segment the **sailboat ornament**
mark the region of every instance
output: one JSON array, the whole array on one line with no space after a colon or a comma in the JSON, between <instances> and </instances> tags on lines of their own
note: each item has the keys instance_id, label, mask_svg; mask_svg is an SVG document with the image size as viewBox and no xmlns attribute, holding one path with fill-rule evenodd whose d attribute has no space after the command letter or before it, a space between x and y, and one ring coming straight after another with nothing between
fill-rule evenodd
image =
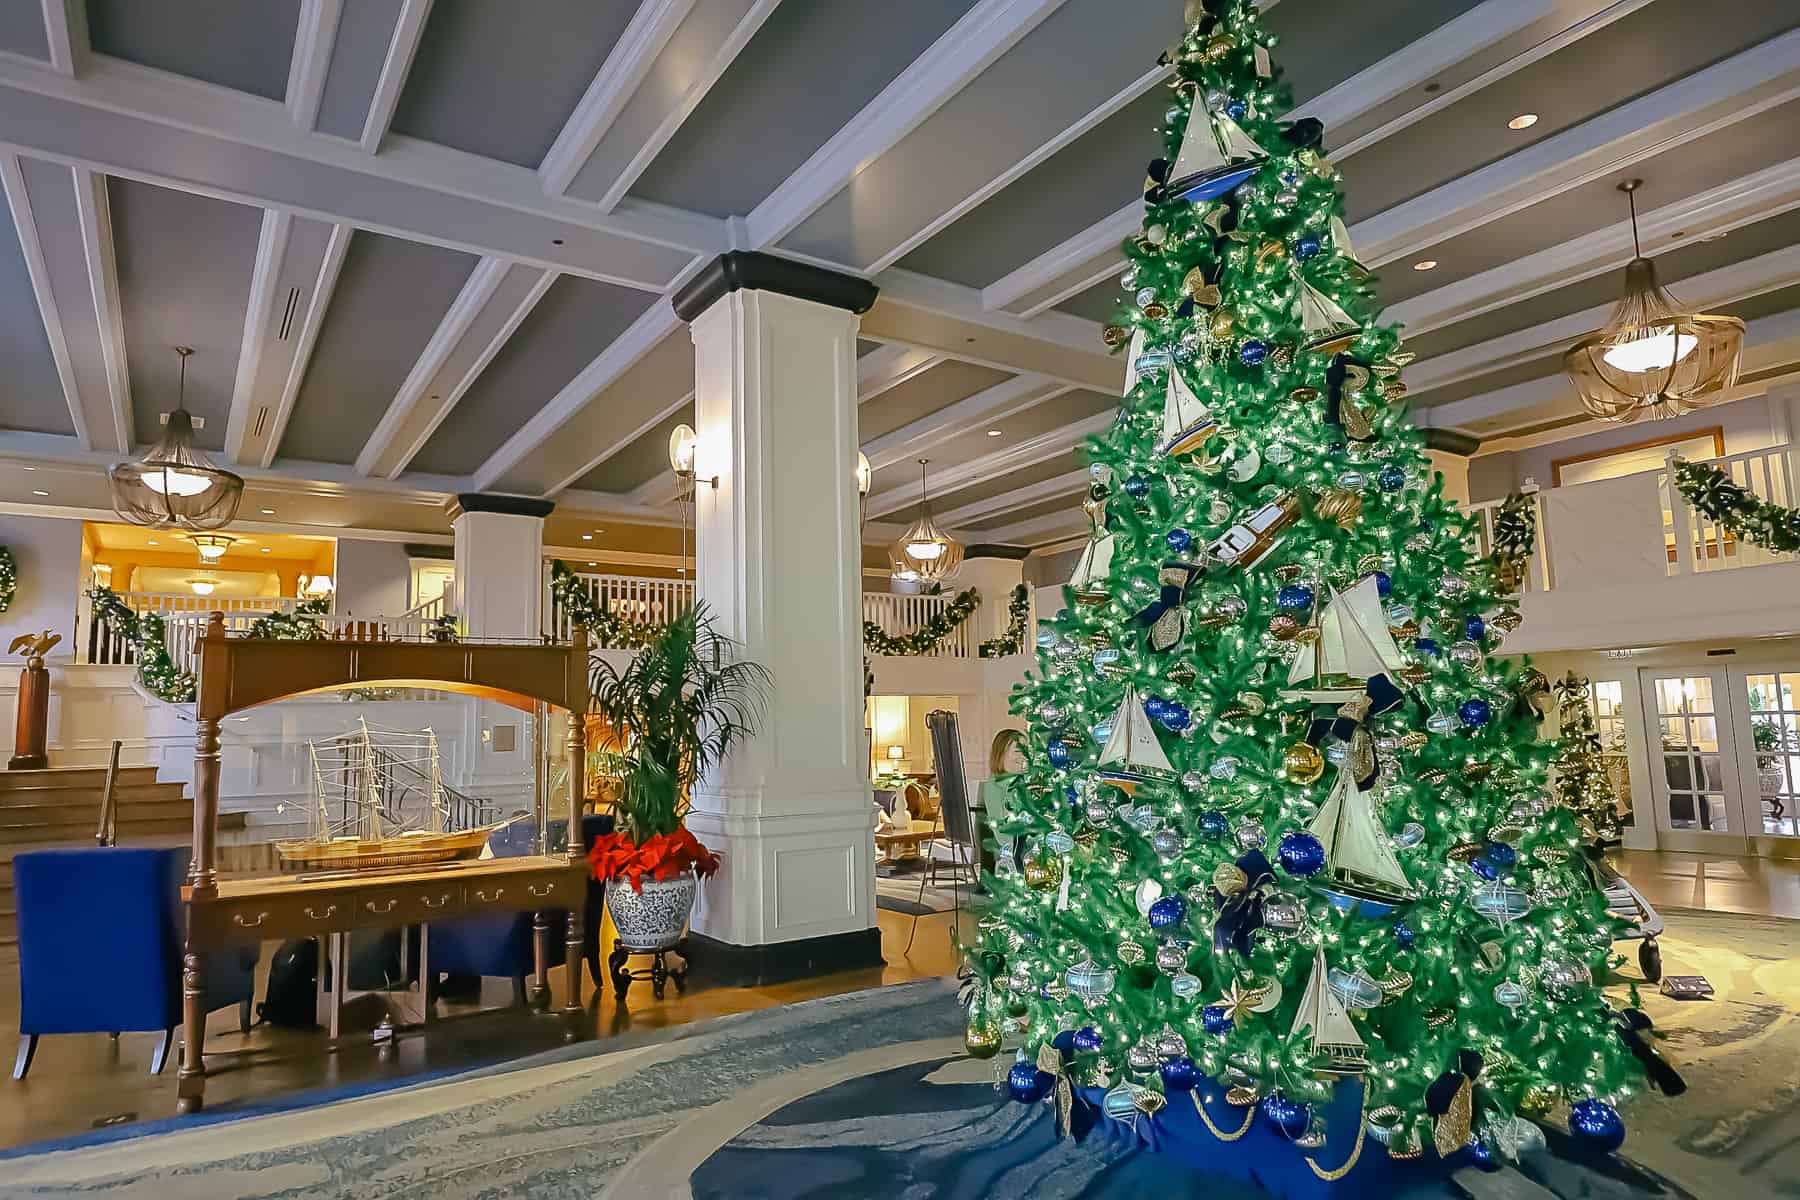
<instances>
[{"instance_id":1,"label":"sailboat ornament","mask_svg":"<svg viewBox=\"0 0 1800 1200\"><path fill-rule=\"evenodd\" d=\"M1295 264L1293 277L1299 289L1298 302L1302 332L1306 338L1302 348L1310 352L1329 354L1346 348L1361 335L1361 327L1338 303L1306 281Z\"/></svg>"},{"instance_id":2,"label":"sailboat ornament","mask_svg":"<svg viewBox=\"0 0 1800 1200\"><path fill-rule=\"evenodd\" d=\"M1326 800L1307 828L1324 848L1325 862L1322 890L1340 894L1371 916L1384 915L1389 906L1413 900L1417 895L1393 851L1391 842L1375 817L1369 794L1359 789L1348 765L1342 763Z\"/></svg>"},{"instance_id":3,"label":"sailboat ornament","mask_svg":"<svg viewBox=\"0 0 1800 1200\"><path fill-rule=\"evenodd\" d=\"M1159 451L1168 456L1186 455L1199 448L1220 426L1217 418L1187 383L1180 369L1171 365L1162 418L1162 436Z\"/></svg>"},{"instance_id":4,"label":"sailboat ornament","mask_svg":"<svg viewBox=\"0 0 1800 1200\"><path fill-rule=\"evenodd\" d=\"M1323 948L1316 949L1314 963L1292 1027L1292 1035L1308 1029L1312 1052L1328 1061L1327 1070L1345 1074L1359 1073L1367 1067L1366 1045L1358 1033L1343 1004L1328 985L1328 973Z\"/></svg>"},{"instance_id":5,"label":"sailboat ornament","mask_svg":"<svg viewBox=\"0 0 1800 1200\"><path fill-rule=\"evenodd\" d=\"M1142 783L1172 776L1174 772L1155 734L1153 725L1135 688L1128 685L1113 718L1110 735L1096 764L1098 777L1130 794Z\"/></svg>"},{"instance_id":6,"label":"sailboat ornament","mask_svg":"<svg viewBox=\"0 0 1800 1200\"><path fill-rule=\"evenodd\" d=\"M1170 170L1165 189L1167 197L1195 202L1211 200L1230 192L1250 178L1268 160L1267 152L1228 114L1212 110L1203 100L1193 106L1176 161Z\"/></svg>"},{"instance_id":7,"label":"sailboat ornament","mask_svg":"<svg viewBox=\"0 0 1800 1200\"><path fill-rule=\"evenodd\" d=\"M1333 588L1318 621L1318 639L1303 644L1288 673L1289 688L1281 693L1286 700L1304 699L1317 704L1341 704L1364 693L1368 681L1378 675L1393 676L1409 664L1388 630L1375 577L1370 574L1342 593Z\"/></svg>"}]
</instances>

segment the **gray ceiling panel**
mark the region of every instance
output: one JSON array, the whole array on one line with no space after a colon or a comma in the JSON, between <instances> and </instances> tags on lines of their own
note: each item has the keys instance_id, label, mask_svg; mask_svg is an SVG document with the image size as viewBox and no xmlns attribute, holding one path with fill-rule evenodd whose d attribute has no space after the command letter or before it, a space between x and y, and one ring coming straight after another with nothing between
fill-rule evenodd
<instances>
[{"instance_id":1,"label":"gray ceiling panel","mask_svg":"<svg viewBox=\"0 0 1800 1200\"><path fill-rule=\"evenodd\" d=\"M1393 304L1627 219L1628 208L1616 184L1631 177L1645 180L1637 199L1641 214L1725 184L1770 165L1769 129L1800 128L1800 101L1794 101L1614 172L1420 251L1411 261L1434 258L1441 266L1426 273L1410 270L1410 261L1392 263L1382 269L1379 287L1384 303Z\"/></svg>"},{"instance_id":2,"label":"gray ceiling panel","mask_svg":"<svg viewBox=\"0 0 1800 1200\"><path fill-rule=\"evenodd\" d=\"M999 514L987 519L968 523L960 527L973 532L986 533L1019 522L1057 514L1065 514L1076 520L1084 516L1080 506L1081 486L1076 486L1066 495L1043 500Z\"/></svg>"},{"instance_id":3,"label":"gray ceiling panel","mask_svg":"<svg viewBox=\"0 0 1800 1200\"><path fill-rule=\"evenodd\" d=\"M472 255L359 230L352 237L299 394L279 449L284 458L348 464L354 462L478 260Z\"/></svg>"},{"instance_id":4,"label":"gray ceiling panel","mask_svg":"<svg viewBox=\"0 0 1800 1200\"><path fill-rule=\"evenodd\" d=\"M86 0L91 46L97 52L279 101L285 98L301 0L155 0Z\"/></svg>"},{"instance_id":5,"label":"gray ceiling panel","mask_svg":"<svg viewBox=\"0 0 1800 1200\"><path fill-rule=\"evenodd\" d=\"M317 129L353 140L360 140L404 0L356 0L342 8L316 122Z\"/></svg>"},{"instance_id":6,"label":"gray ceiling panel","mask_svg":"<svg viewBox=\"0 0 1800 1200\"><path fill-rule=\"evenodd\" d=\"M633 195L722 217L747 214L973 6L973 0L909 0L905 4L858 3L841 0L783 0L633 187ZM571 191L592 200L604 193L613 180L578 177Z\"/></svg>"},{"instance_id":7,"label":"gray ceiling panel","mask_svg":"<svg viewBox=\"0 0 1800 1200\"><path fill-rule=\"evenodd\" d=\"M883 435L1011 378L1010 374L987 367L948 359L880 393L860 406L859 417L860 436L863 442Z\"/></svg>"},{"instance_id":8,"label":"gray ceiling panel","mask_svg":"<svg viewBox=\"0 0 1800 1200\"><path fill-rule=\"evenodd\" d=\"M1044 400L1006 418L986 423L931 447L922 454L931 460L932 470L937 471L978 459L1116 408L1117 398L1086 390L1075 390ZM906 459L878 470L874 475L873 490L882 491L917 480L918 470L915 460ZM999 429L1001 436L993 438L986 435L989 429Z\"/></svg>"},{"instance_id":9,"label":"gray ceiling panel","mask_svg":"<svg viewBox=\"0 0 1800 1200\"><path fill-rule=\"evenodd\" d=\"M1700 18L1689 0L1659 0L1613 23L1600 35L1584 38L1443 109L1400 133L1341 162L1351 221L1379 212L1566 129L1637 96L1736 53L1800 22L1800 8L1767 0L1711 0ZM1527 130L1511 131L1506 122L1523 112L1537 113L1541 119Z\"/></svg>"},{"instance_id":10,"label":"gray ceiling panel","mask_svg":"<svg viewBox=\"0 0 1800 1200\"><path fill-rule=\"evenodd\" d=\"M669 472L668 446L670 437L677 425L694 423L694 406L690 402L580 478L574 488L625 494Z\"/></svg>"},{"instance_id":11,"label":"gray ceiling panel","mask_svg":"<svg viewBox=\"0 0 1800 1200\"><path fill-rule=\"evenodd\" d=\"M1409 407L1416 411L1483 394L1544 377L1560 375L1562 348L1557 347L1540 356L1504 369L1422 392L1413 392L1408 399ZM1473 429L1498 427L1496 423L1481 424L1471 423L1468 427Z\"/></svg>"},{"instance_id":12,"label":"gray ceiling panel","mask_svg":"<svg viewBox=\"0 0 1800 1200\"><path fill-rule=\"evenodd\" d=\"M1055 307L1059 311L1104 323L1112 321L1121 308L1123 294L1115 276L1106 280L1064 301Z\"/></svg>"},{"instance_id":13,"label":"gray ceiling panel","mask_svg":"<svg viewBox=\"0 0 1800 1200\"><path fill-rule=\"evenodd\" d=\"M414 470L453 475L470 474L654 303L663 302L655 295L571 276L558 278L412 461Z\"/></svg>"},{"instance_id":14,"label":"gray ceiling panel","mask_svg":"<svg viewBox=\"0 0 1800 1200\"><path fill-rule=\"evenodd\" d=\"M934 513L943 513L972 502L989 499L1013 490L1085 468L1087 464L1078 450L1072 449L1037 464L975 482L951 492L943 492L934 484L931 490L931 502ZM916 506L910 506L901 514L889 515L888 520L911 520Z\"/></svg>"},{"instance_id":15,"label":"gray ceiling panel","mask_svg":"<svg viewBox=\"0 0 1800 1200\"><path fill-rule=\"evenodd\" d=\"M131 386L135 437L147 443L161 436L160 414L175 408L180 368L172 347L185 344L195 350L187 369L187 408L207 421L196 440L213 451L223 448L262 218L259 209L113 177L108 187Z\"/></svg>"},{"instance_id":16,"label":"gray ceiling panel","mask_svg":"<svg viewBox=\"0 0 1800 1200\"><path fill-rule=\"evenodd\" d=\"M454 0L434 4L392 122L393 131L534 169L538 166L638 7L634 0L533 0L528 9L489 0Z\"/></svg>"},{"instance_id":17,"label":"gray ceiling panel","mask_svg":"<svg viewBox=\"0 0 1800 1200\"><path fill-rule=\"evenodd\" d=\"M41 0L0 0L0 50L48 61L49 53Z\"/></svg>"},{"instance_id":18,"label":"gray ceiling panel","mask_svg":"<svg viewBox=\"0 0 1800 1200\"><path fill-rule=\"evenodd\" d=\"M33 432L73 435L76 431L51 352L16 229L10 220L0 220L0 428Z\"/></svg>"},{"instance_id":19,"label":"gray ceiling panel","mask_svg":"<svg viewBox=\"0 0 1800 1200\"><path fill-rule=\"evenodd\" d=\"M1477 6L1482 0L1365 0L1357 5L1351 20L1341 0L1285 0L1267 13L1265 23L1279 39L1273 57L1293 91L1294 102L1301 105L1351 77L1364 68Z\"/></svg>"}]
</instances>

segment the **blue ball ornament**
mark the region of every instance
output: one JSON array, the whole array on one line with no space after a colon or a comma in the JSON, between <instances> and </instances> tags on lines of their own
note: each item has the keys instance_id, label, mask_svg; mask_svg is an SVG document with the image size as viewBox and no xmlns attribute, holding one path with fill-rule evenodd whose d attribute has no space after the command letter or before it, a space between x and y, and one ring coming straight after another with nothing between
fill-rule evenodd
<instances>
[{"instance_id":1,"label":"blue ball ornament","mask_svg":"<svg viewBox=\"0 0 1800 1200\"><path fill-rule=\"evenodd\" d=\"M1168 702L1162 697L1155 695L1149 695L1143 702L1144 712L1153 720L1158 719L1166 707Z\"/></svg>"},{"instance_id":2,"label":"blue ball ornament","mask_svg":"<svg viewBox=\"0 0 1800 1200\"><path fill-rule=\"evenodd\" d=\"M1025 1103L1031 1103L1041 1099L1046 1093L1053 1078L1048 1074L1038 1070L1033 1062L1016 1062L1008 1073L1008 1091L1013 1099Z\"/></svg>"},{"instance_id":3,"label":"blue ball ornament","mask_svg":"<svg viewBox=\"0 0 1800 1200\"><path fill-rule=\"evenodd\" d=\"M1278 1091L1262 1099L1259 1106L1262 1117L1281 1135L1290 1140L1296 1139L1305 1133L1310 1123L1310 1114L1306 1106L1290 1099Z\"/></svg>"},{"instance_id":4,"label":"blue ball ornament","mask_svg":"<svg viewBox=\"0 0 1800 1200\"><path fill-rule=\"evenodd\" d=\"M1140 476L1131 476L1126 479L1122 486L1126 494L1135 499L1141 499L1148 494L1150 486L1148 481Z\"/></svg>"},{"instance_id":5,"label":"blue ball ornament","mask_svg":"<svg viewBox=\"0 0 1800 1200\"><path fill-rule=\"evenodd\" d=\"M1400 491L1406 486L1407 478L1405 470L1397 465L1389 464L1381 469L1377 478L1378 485L1382 491L1391 493Z\"/></svg>"},{"instance_id":6,"label":"blue ball ornament","mask_svg":"<svg viewBox=\"0 0 1800 1200\"><path fill-rule=\"evenodd\" d=\"M1192 544L1193 540L1191 533L1184 529L1178 528L1169 531L1165 536L1165 542L1173 552L1178 553L1186 552Z\"/></svg>"},{"instance_id":7,"label":"blue ball ornament","mask_svg":"<svg viewBox=\"0 0 1800 1200\"><path fill-rule=\"evenodd\" d=\"M1152 928L1158 930L1171 928L1181 923L1187 915L1187 903L1180 895L1172 894L1161 897L1150 905L1148 919Z\"/></svg>"},{"instance_id":8,"label":"blue ball ornament","mask_svg":"<svg viewBox=\"0 0 1800 1200\"><path fill-rule=\"evenodd\" d=\"M1484 1138L1474 1138L1468 1144L1471 1161L1480 1168L1490 1171L1499 1168L1494 1149Z\"/></svg>"},{"instance_id":9,"label":"blue ball ornament","mask_svg":"<svg viewBox=\"0 0 1800 1200\"><path fill-rule=\"evenodd\" d=\"M1426 638L1415 639L1414 647L1422 653L1437 658L1441 652L1439 645L1434 639Z\"/></svg>"},{"instance_id":10,"label":"blue ball ornament","mask_svg":"<svg viewBox=\"0 0 1800 1200\"><path fill-rule=\"evenodd\" d=\"M1515 865L1517 858L1517 852L1514 847L1502 842L1488 842L1485 852L1486 857L1502 870L1509 869Z\"/></svg>"},{"instance_id":11,"label":"blue ball ornament","mask_svg":"<svg viewBox=\"0 0 1800 1200\"><path fill-rule=\"evenodd\" d=\"M1492 720L1492 707L1487 701L1475 698L1463 702L1458 709L1458 716L1464 726L1471 728L1478 728L1486 725Z\"/></svg>"},{"instance_id":12,"label":"blue ball ornament","mask_svg":"<svg viewBox=\"0 0 1800 1200\"><path fill-rule=\"evenodd\" d=\"M1282 586L1277 593L1276 602L1279 608L1292 612L1311 609L1314 599L1314 594L1310 588L1302 584L1290 583Z\"/></svg>"},{"instance_id":13,"label":"blue ball ornament","mask_svg":"<svg viewBox=\"0 0 1800 1200\"><path fill-rule=\"evenodd\" d=\"M1046 755L1052 766L1059 768L1066 768L1072 760L1072 756L1069 746L1059 739L1050 741L1046 747Z\"/></svg>"},{"instance_id":14,"label":"blue ball ornament","mask_svg":"<svg viewBox=\"0 0 1800 1200\"><path fill-rule=\"evenodd\" d=\"M1165 728L1178 733L1188 728L1191 723L1191 713L1187 706L1177 701L1169 701L1163 707L1161 714L1156 718Z\"/></svg>"},{"instance_id":15,"label":"blue ball ornament","mask_svg":"<svg viewBox=\"0 0 1800 1200\"><path fill-rule=\"evenodd\" d=\"M1083 1027L1073 1032L1073 1043L1076 1050L1082 1052L1091 1052L1099 1050L1103 1044L1103 1039L1099 1032L1092 1027Z\"/></svg>"},{"instance_id":16,"label":"blue ball ornament","mask_svg":"<svg viewBox=\"0 0 1800 1200\"><path fill-rule=\"evenodd\" d=\"M1258 366L1264 361L1267 355L1267 347L1263 342L1253 339L1244 342L1239 351L1240 361L1247 366Z\"/></svg>"},{"instance_id":17,"label":"blue ball ornament","mask_svg":"<svg viewBox=\"0 0 1800 1200\"><path fill-rule=\"evenodd\" d=\"M1494 881L1500 873L1498 868L1492 860L1484 856L1476 856L1469 861L1470 870L1483 880Z\"/></svg>"},{"instance_id":18,"label":"blue ball ornament","mask_svg":"<svg viewBox=\"0 0 1800 1200\"><path fill-rule=\"evenodd\" d=\"M1206 810L1201 813L1197 820L1198 829L1203 836L1210 838L1219 838L1225 836L1229 829L1229 822L1224 814L1216 810Z\"/></svg>"},{"instance_id":19,"label":"blue ball ornament","mask_svg":"<svg viewBox=\"0 0 1800 1200\"><path fill-rule=\"evenodd\" d=\"M1392 578L1387 572L1378 570L1373 573L1379 596L1383 598L1390 596L1392 589Z\"/></svg>"},{"instance_id":20,"label":"blue ball ornament","mask_svg":"<svg viewBox=\"0 0 1800 1200\"><path fill-rule=\"evenodd\" d=\"M1298 877L1309 877L1319 872L1325 865L1325 851L1319 839L1309 832L1296 830L1283 834L1278 847L1278 860L1285 871Z\"/></svg>"},{"instance_id":21,"label":"blue ball ornament","mask_svg":"<svg viewBox=\"0 0 1800 1200\"><path fill-rule=\"evenodd\" d=\"M1207 1033L1218 1036L1222 1036L1230 1032L1234 1025L1229 1009L1222 1005L1213 1004L1205 1006L1201 1013L1202 1026Z\"/></svg>"},{"instance_id":22,"label":"blue ball ornament","mask_svg":"<svg viewBox=\"0 0 1800 1200\"><path fill-rule=\"evenodd\" d=\"M1600 1100L1590 1099L1577 1102L1570 1109L1569 1126L1577 1144L1587 1151L1600 1154L1614 1153L1623 1143L1626 1131L1620 1115L1612 1105Z\"/></svg>"},{"instance_id":23,"label":"blue ball ornament","mask_svg":"<svg viewBox=\"0 0 1800 1200\"><path fill-rule=\"evenodd\" d=\"M1061 1030L1051 1040L1051 1045L1066 1056L1075 1050L1075 1032L1071 1030Z\"/></svg>"},{"instance_id":24,"label":"blue ball ornament","mask_svg":"<svg viewBox=\"0 0 1800 1200\"><path fill-rule=\"evenodd\" d=\"M1311 235L1304 235L1295 241L1293 251L1295 258L1302 261L1308 260L1320 253L1322 246L1320 239Z\"/></svg>"},{"instance_id":25,"label":"blue ball ornament","mask_svg":"<svg viewBox=\"0 0 1800 1200\"><path fill-rule=\"evenodd\" d=\"M1189 1091L1194 1087L1199 1077L1199 1071L1191 1058L1179 1057L1160 1064L1159 1071L1166 1090L1171 1091Z\"/></svg>"},{"instance_id":26,"label":"blue ball ornament","mask_svg":"<svg viewBox=\"0 0 1800 1200\"><path fill-rule=\"evenodd\" d=\"M1248 112L1247 104L1241 100L1231 100L1226 107L1226 115L1234 121L1240 121L1244 120Z\"/></svg>"},{"instance_id":27,"label":"blue ball ornament","mask_svg":"<svg viewBox=\"0 0 1800 1200\"><path fill-rule=\"evenodd\" d=\"M1466 636L1469 640L1479 642L1484 637L1486 630L1486 622L1479 614L1468 616L1465 622L1465 630Z\"/></svg>"},{"instance_id":28,"label":"blue ball ornament","mask_svg":"<svg viewBox=\"0 0 1800 1200\"><path fill-rule=\"evenodd\" d=\"M1397 945L1402 948L1410 948L1413 944L1416 936L1414 930L1404 921L1396 921L1392 928L1392 935Z\"/></svg>"}]
</instances>

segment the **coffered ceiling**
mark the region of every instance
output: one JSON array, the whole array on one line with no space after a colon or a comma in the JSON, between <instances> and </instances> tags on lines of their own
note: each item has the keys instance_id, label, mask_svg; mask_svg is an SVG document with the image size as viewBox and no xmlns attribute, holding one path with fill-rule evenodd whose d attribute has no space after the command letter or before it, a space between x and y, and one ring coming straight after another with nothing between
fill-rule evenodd
<instances>
[{"instance_id":1,"label":"coffered ceiling","mask_svg":"<svg viewBox=\"0 0 1800 1200\"><path fill-rule=\"evenodd\" d=\"M762 249L872 277L882 296L864 320L858 365L862 443L874 464L871 541L909 516L928 457L936 511L969 538L1046 548L1081 529L1079 441L1110 419L1123 370L1100 344L1167 92L1156 58L1182 27L1182 0L909 0L537 0L525 7L448 0L5 0L0 3L0 169L10 220L0 221L0 476L0 501L78 509L105 504L97 472L154 435L175 394L175 344L193 345L187 404L206 421L200 441L243 470L278 521L440 536L450 495L475 488L554 497L571 531L678 525L663 445L692 405L692 350L666 296L724 248ZM1346 182L1353 239L1420 357L1407 376L1421 421L1485 437L1587 427L1557 364L1560 349L1601 321L1632 249L1617 182L1640 176L1644 238L1677 295L1748 320L1747 395L1800 369L1800 166L1787 133L1800 117L1800 8L1759 0L1310 0L1267 3L1299 114L1319 116Z\"/></svg>"}]
</instances>

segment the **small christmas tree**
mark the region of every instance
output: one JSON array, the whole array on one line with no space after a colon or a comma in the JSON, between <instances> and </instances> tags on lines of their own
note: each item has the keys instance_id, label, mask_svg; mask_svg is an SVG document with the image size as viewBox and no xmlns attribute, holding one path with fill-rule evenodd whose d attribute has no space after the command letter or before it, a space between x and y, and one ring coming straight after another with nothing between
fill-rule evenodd
<instances>
[{"instance_id":1,"label":"small christmas tree","mask_svg":"<svg viewBox=\"0 0 1800 1200\"><path fill-rule=\"evenodd\" d=\"M1554 761L1556 801L1573 814L1585 845L1599 849L1619 844L1623 825L1610 777L1603 759L1603 747L1591 706L1590 681L1571 670L1555 687L1560 727L1559 751Z\"/></svg>"},{"instance_id":2,"label":"small christmas tree","mask_svg":"<svg viewBox=\"0 0 1800 1200\"><path fill-rule=\"evenodd\" d=\"M1117 424L1090 443L1092 536L1070 582L1067 609L1039 633L1039 673L1014 692L1014 710L1030 722L1026 796L1001 827L992 903L970 952L968 1048L981 1055L1016 1047L1007 1085L1023 1101L1054 1095L1064 1119L1139 1119L1177 1101L1211 1129L1263 1122L1305 1148L1340 1137L1320 1116L1339 1088L1362 1088L1369 1129L1349 1128L1330 1163L1398 1158L1514 1150L1536 1133L1520 1116L1572 1104L1571 1129L1606 1150L1624 1136L1614 1104L1645 1078L1599 987L1616 926L1584 867L1574 815L1547 802L1549 758L1516 666L1491 656L1519 617L1432 470L1401 406L1403 353L1394 329L1376 324L1371 276L1354 254L1318 121L1278 122L1290 105L1253 0L1206 0L1201 18L1173 50L1163 156L1149 170L1143 231L1126 244L1125 305L1106 337L1125 352L1126 385ZM1210 1161L1248 1153L1220 1133Z\"/></svg>"}]
</instances>

